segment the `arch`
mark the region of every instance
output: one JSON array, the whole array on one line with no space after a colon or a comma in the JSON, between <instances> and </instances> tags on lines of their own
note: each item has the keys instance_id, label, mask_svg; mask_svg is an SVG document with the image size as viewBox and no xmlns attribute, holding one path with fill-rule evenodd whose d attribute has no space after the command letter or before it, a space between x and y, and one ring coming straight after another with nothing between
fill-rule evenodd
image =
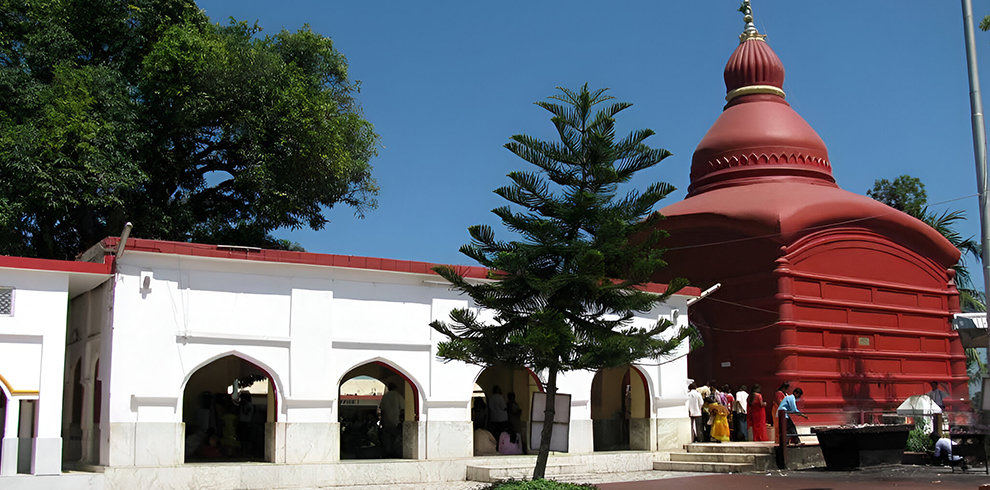
<instances>
[{"instance_id":1,"label":"arch","mask_svg":"<svg viewBox=\"0 0 990 490\"><path fill-rule=\"evenodd\" d=\"M353 365L337 379L337 410L340 423L340 459L415 458L417 453L415 448L403 440L411 437L415 441L419 436L417 431L408 429L418 428L420 417L421 398L425 396L422 387L411 374L388 359L379 356ZM377 380L369 385L360 386L363 382L353 384L356 391L345 394L341 391L344 383L357 378ZM387 383L388 387L383 393L378 393L375 388Z\"/></svg>"},{"instance_id":2,"label":"arch","mask_svg":"<svg viewBox=\"0 0 990 490\"><path fill-rule=\"evenodd\" d=\"M354 364L347 368L338 379L336 384L338 387L346 380L345 376L352 371L362 366L369 364L377 364L393 371L413 386L416 393L415 406L416 420L419 420L421 414L420 407L425 404L425 393L421 384L417 381L415 377L396 363L384 357L378 356Z\"/></svg>"},{"instance_id":3,"label":"arch","mask_svg":"<svg viewBox=\"0 0 990 490\"><path fill-rule=\"evenodd\" d=\"M81 425L82 419L84 392L84 388L82 384L82 362L81 355L76 361L71 372L72 392L72 396L70 404L70 424Z\"/></svg>"},{"instance_id":4,"label":"arch","mask_svg":"<svg viewBox=\"0 0 990 490\"><path fill-rule=\"evenodd\" d=\"M497 449L499 454L519 454L526 445L531 405L532 394L545 392L544 384L532 369L526 366L504 363L497 363L480 370L473 380L471 400L471 419L475 432L475 456L484 456L492 454ZM500 440L503 433L508 433L508 441L499 441L506 446L488 447L491 439L482 429L487 430L495 440ZM474 396L474 386L481 387L484 398Z\"/></svg>"},{"instance_id":5,"label":"arch","mask_svg":"<svg viewBox=\"0 0 990 490\"><path fill-rule=\"evenodd\" d=\"M844 228L832 228L807 235L787 246L785 257L794 269L803 270L808 269L803 263L826 253L846 249L862 250L875 253L879 256L888 257L892 263L909 264L926 276L927 286L943 290L948 279L947 269L933 259L925 256L888 237L878 233L858 229ZM909 280L904 283L921 286L918 278L913 281ZM811 267L809 272L826 272L817 270L821 267ZM849 263L848 267L857 268L859 263ZM857 274L847 274L848 277L861 277Z\"/></svg>"},{"instance_id":6,"label":"arch","mask_svg":"<svg viewBox=\"0 0 990 490\"><path fill-rule=\"evenodd\" d=\"M11 398L15 396L19 397L36 398L39 396L40 392L35 390L15 390L11 385L7 379L0 373L0 388Z\"/></svg>"},{"instance_id":7,"label":"arch","mask_svg":"<svg viewBox=\"0 0 990 490\"><path fill-rule=\"evenodd\" d=\"M12 399L14 392L10 386L9 382L4 378L2 374L0 374L0 392L8 399Z\"/></svg>"},{"instance_id":8,"label":"arch","mask_svg":"<svg viewBox=\"0 0 990 490\"><path fill-rule=\"evenodd\" d=\"M272 460L274 453L269 446L274 442L266 439L266 426L270 423L277 421L280 389L272 372L267 366L240 352L231 351L210 358L188 373L183 381L179 404L182 420L186 428L186 446L185 461L202 461L227 460L263 462Z\"/></svg>"},{"instance_id":9,"label":"arch","mask_svg":"<svg viewBox=\"0 0 990 490\"><path fill-rule=\"evenodd\" d=\"M590 396L594 446L594 451L605 451L639 449L649 449L642 446L650 441L648 420L652 418L651 386L646 374L639 367L630 364L614 368L607 368L597 371L592 381Z\"/></svg>"},{"instance_id":10,"label":"arch","mask_svg":"<svg viewBox=\"0 0 990 490\"><path fill-rule=\"evenodd\" d=\"M192 375L207 365L215 361L225 357L231 356L239 358L255 366L266 373L272 380L275 386L276 399L284 394L283 387L283 383L275 370L265 363L253 357L236 350L230 350L228 351L214 355L199 363L186 373L182 382L179 388L179 398L181 404L181 398Z\"/></svg>"},{"instance_id":11,"label":"arch","mask_svg":"<svg viewBox=\"0 0 990 490\"><path fill-rule=\"evenodd\" d=\"M647 403L646 410L648 414L652 414L656 408L655 403L655 397L660 396L653 391L659 391L656 381L652 375L643 366L636 364L631 364L630 367L634 369L642 378L644 385L644 389L646 393L653 396L647 396Z\"/></svg>"},{"instance_id":12,"label":"arch","mask_svg":"<svg viewBox=\"0 0 990 490\"><path fill-rule=\"evenodd\" d=\"M103 392L102 381L99 376L100 369L99 368L100 365L99 358L97 358L93 370L94 374L93 379L93 400L92 415L94 425L98 425L101 423L102 411Z\"/></svg>"}]
</instances>

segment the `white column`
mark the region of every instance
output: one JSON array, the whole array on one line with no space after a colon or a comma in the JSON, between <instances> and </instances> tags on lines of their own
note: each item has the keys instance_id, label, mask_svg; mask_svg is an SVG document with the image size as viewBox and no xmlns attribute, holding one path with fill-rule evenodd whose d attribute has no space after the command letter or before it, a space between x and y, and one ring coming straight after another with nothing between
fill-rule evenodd
<instances>
[{"instance_id":1,"label":"white column","mask_svg":"<svg viewBox=\"0 0 990 490\"><path fill-rule=\"evenodd\" d=\"M33 442L33 459L31 465L31 473L35 475L57 475L61 473L62 455L61 421L63 400L63 383L65 356L64 332L61 336L45 335L43 350L40 391L41 395L37 403L37 434Z\"/></svg>"},{"instance_id":2,"label":"white column","mask_svg":"<svg viewBox=\"0 0 990 490\"><path fill-rule=\"evenodd\" d=\"M0 445L0 476L16 475L17 471L18 439L18 427L20 402L12 398L7 398L6 411L4 423L4 436Z\"/></svg>"}]
</instances>

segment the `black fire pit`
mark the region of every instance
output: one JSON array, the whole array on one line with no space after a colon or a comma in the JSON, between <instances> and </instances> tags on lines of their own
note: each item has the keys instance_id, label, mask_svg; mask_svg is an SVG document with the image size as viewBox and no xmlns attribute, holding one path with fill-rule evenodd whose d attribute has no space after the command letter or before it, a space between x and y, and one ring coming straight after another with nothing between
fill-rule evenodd
<instances>
[{"instance_id":1,"label":"black fire pit","mask_svg":"<svg viewBox=\"0 0 990 490\"><path fill-rule=\"evenodd\" d=\"M839 470L855 468L863 466L872 466L901 463L908 436L914 426L906 425L861 425L834 427L815 427L811 429L818 440L828 470Z\"/></svg>"},{"instance_id":2,"label":"black fire pit","mask_svg":"<svg viewBox=\"0 0 990 490\"><path fill-rule=\"evenodd\" d=\"M953 455L957 455L969 459L981 462L984 465L985 473L990 475L990 460L988 460L988 452L986 448L987 442L987 435L990 434L990 427L982 426L977 426L959 425L950 428L950 437L954 444L952 449Z\"/></svg>"}]
</instances>

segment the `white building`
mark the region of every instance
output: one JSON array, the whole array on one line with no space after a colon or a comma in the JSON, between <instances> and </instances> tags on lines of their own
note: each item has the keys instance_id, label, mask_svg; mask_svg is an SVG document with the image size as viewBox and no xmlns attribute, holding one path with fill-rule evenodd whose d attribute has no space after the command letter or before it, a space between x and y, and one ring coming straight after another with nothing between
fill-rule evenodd
<instances>
[{"instance_id":1,"label":"white building","mask_svg":"<svg viewBox=\"0 0 990 490\"><path fill-rule=\"evenodd\" d=\"M42 261L0 256L0 295L11 290L11 308L0 320L0 372L6 408L2 451L3 473L57 474L61 466L102 472L104 488L194 488L201 485L228 488L261 488L463 480L467 465L491 459L473 457L472 408L476 384L490 397L495 386L515 395L522 412L517 422L525 438L531 394L542 389L541 375L521 366L481 367L439 360L435 354L442 336L427 325L434 320L448 320L451 309L473 307L469 298L454 291L424 263L381 259L132 239L115 263L111 255L119 240L111 237L86 254L87 262ZM691 438L686 409L686 346L671 359L598 372L570 372L558 376L559 392L571 395L568 453L554 456L591 465L593 470L651 469L658 452L679 448ZM373 434L378 398L341 393L341 384L354 378L394 385L404 399L401 432L387 435L395 442L393 455L381 446L386 434ZM645 326L665 317L686 325L686 301L699 293L692 288L636 320ZM349 460L390 458L388 465L354 464ZM486 270L465 266L466 276L482 280Z\"/></svg>"}]
</instances>

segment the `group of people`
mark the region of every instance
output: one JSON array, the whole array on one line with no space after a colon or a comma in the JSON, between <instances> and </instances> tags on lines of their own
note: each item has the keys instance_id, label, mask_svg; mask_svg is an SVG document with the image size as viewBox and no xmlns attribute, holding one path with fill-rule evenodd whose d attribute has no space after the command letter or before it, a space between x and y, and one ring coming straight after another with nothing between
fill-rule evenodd
<instances>
[{"instance_id":1,"label":"group of people","mask_svg":"<svg viewBox=\"0 0 990 490\"><path fill-rule=\"evenodd\" d=\"M472 420L474 424L474 443L475 455L514 454L522 454L521 421L522 409L516 401L515 393L510 392L503 398L501 387L496 384L487 398L487 402L481 398L475 398L472 410ZM499 434L498 439L492 434Z\"/></svg>"},{"instance_id":2,"label":"group of people","mask_svg":"<svg viewBox=\"0 0 990 490\"><path fill-rule=\"evenodd\" d=\"M357 407L353 410L341 410L340 417L341 459L403 458L402 425L405 415L405 399L400 392L400 387L394 382L389 382L376 410L365 407Z\"/></svg>"},{"instance_id":3,"label":"group of people","mask_svg":"<svg viewBox=\"0 0 990 490\"><path fill-rule=\"evenodd\" d=\"M187 436L185 440L185 455L187 460L228 458L243 459L259 459L264 457L263 441L266 410L255 410L250 391L243 390L233 395L205 391L200 394L196 410L192 419L187 422Z\"/></svg>"},{"instance_id":4,"label":"group of people","mask_svg":"<svg viewBox=\"0 0 990 490\"><path fill-rule=\"evenodd\" d=\"M715 381L711 380L707 385L699 387L693 382L689 385L687 408L692 422L692 441L697 442L713 442L744 441L750 440L750 433L752 441L768 441L767 432L768 419L767 414L767 403L764 399L759 384L755 384L750 391L744 384L733 393L728 384L716 389ZM787 423L787 434L793 434L797 431L789 417L792 412L802 416L797 409L797 401L803 395L803 391L798 387L790 394L790 384L786 381L778 389L773 398L769 421L772 426L773 420L779 410L784 411Z\"/></svg>"}]
</instances>

